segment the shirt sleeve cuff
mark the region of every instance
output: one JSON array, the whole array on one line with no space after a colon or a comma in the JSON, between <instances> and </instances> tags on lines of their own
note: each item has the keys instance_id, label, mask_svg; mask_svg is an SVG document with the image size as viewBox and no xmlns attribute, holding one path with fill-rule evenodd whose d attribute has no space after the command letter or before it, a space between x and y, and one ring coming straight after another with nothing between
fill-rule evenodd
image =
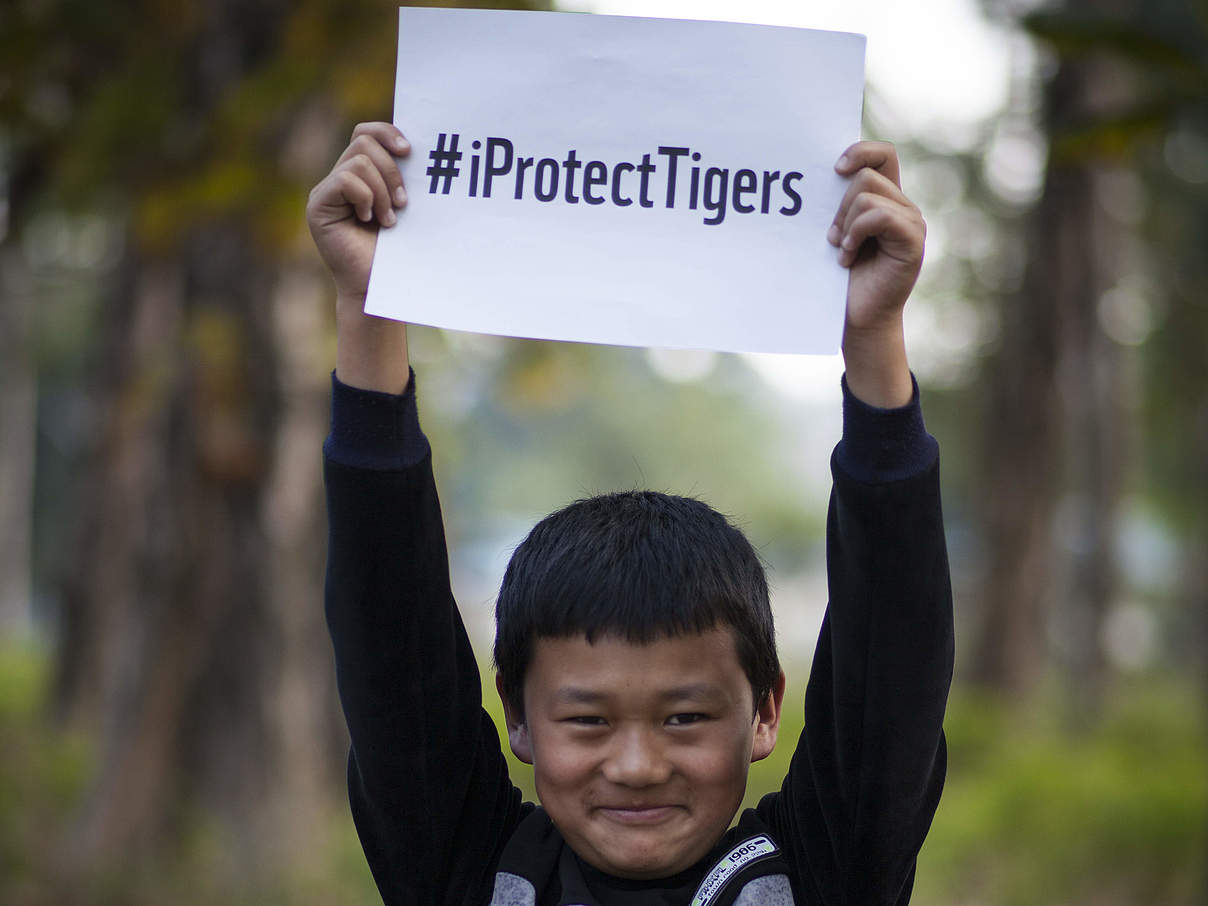
<instances>
[{"instance_id":1,"label":"shirt sleeve cuff","mask_svg":"<svg viewBox=\"0 0 1208 906\"><path fill-rule=\"evenodd\" d=\"M357 388L344 384L332 373L331 429L323 450L330 460L349 466L382 471L402 469L418 464L429 454L429 444L419 424L415 391L415 375L412 369L406 389L400 395Z\"/></svg>"},{"instance_id":2,"label":"shirt sleeve cuff","mask_svg":"<svg viewBox=\"0 0 1208 906\"><path fill-rule=\"evenodd\" d=\"M842 381L843 399L843 436L835 450L835 461L849 476L866 483L880 483L901 480L921 473L931 466L938 454L938 443L927 432L923 418L917 381L912 376L913 392L911 401L901 408L881 409L864 403L850 392L845 375Z\"/></svg>"}]
</instances>

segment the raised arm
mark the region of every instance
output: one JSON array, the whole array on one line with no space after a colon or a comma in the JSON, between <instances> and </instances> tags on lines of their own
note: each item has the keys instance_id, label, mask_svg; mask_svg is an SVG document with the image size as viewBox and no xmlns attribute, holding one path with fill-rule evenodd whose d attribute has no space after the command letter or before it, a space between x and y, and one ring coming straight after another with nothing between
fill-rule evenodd
<instances>
[{"instance_id":1,"label":"raised arm","mask_svg":"<svg viewBox=\"0 0 1208 906\"><path fill-rule=\"evenodd\" d=\"M891 145L861 142L846 151L836 170L852 178L828 238L840 249L840 263L851 269L845 333L844 433L832 459L834 484L827 524L828 604L807 686L805 727L781 794L761 802L760 809L798 847L792 855L808 888L801 892L806 903L904 904L909 900L916 857L937 806L946 768L942 724L953 659L952 605L938 485L938 448L925 429L907 362L902 323L903 309L922 262L925 227L918 210L899 189L897 156Z\"/></svg>"},{"instance_id":2,"label":"raised arm","mask_svg":"<svg viewBox=\"0 0 1208 906\"><path fill-rule=\"evenodd\" d=\"M405 198L394 155L407 153L400 132L388 124L360 125L332 171L312 192L306 213L315 242L336 283L338 343L336 379L333 383L332 428L324 450L329 530L325 613L333 644L340 697L350 734L349 795L358 833L385 904L481 904L489 894L498 853L523 812L519 794L510 783L495 726L482 708L478 666L451 592L445 539L427 440L420 430L406 352L406 328L400 323L362 314L378 224L392 224Z\"/></svg>"}]
</instances>

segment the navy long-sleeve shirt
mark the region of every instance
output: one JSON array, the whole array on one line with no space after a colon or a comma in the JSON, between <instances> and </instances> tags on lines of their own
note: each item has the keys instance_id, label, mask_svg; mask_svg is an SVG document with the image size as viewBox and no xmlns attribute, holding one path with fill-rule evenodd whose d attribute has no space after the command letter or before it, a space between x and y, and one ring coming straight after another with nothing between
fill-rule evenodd
<instances>
[{"instance_id":1,"label":"navy long-sleeve shirt","mask_svg":"<svg viewBox=\"0 0 1208 906\"><path fill-rule=\"evenodd\" d=\"M451 592L442 521L431 469L431 453L416 414L414 379L400 396L349 388L333 378L333 427L324 449L330 531L326 599L341 699L350 731L349 790L356 827L383 898L388 904L486 904L501 853L521 821L535 810L510 782L494 724L482 708L478 666ZM844 434L831 459L834 482L827 522L829 600L807 686L805 726L781 790L766 796L742 821L770 829L788 864L794 899L798 904L904 904L910 897L916 858L939 800L946 765L942 721L952 671L953 643L951 596L939 498L937 445L924 428L918 397L903 409L877 410L855 399L844 386ZM601 905L688 902L696 877L649 883L641 889L587 870L588 886Z\"/></svg>"}]
</instances>

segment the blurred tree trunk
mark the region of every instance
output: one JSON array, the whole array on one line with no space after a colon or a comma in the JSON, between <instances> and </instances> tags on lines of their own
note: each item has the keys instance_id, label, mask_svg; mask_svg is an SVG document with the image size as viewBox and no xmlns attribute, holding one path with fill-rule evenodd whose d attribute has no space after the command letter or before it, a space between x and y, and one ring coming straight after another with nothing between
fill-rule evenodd
<instances>
[{"instance_id":1,"label":"blurred tree trunk","mask_svg":"<svg viewBox=\"0 0 1208 906\"><path fill-rule=\"evenodd\" d=\"M122 865L136 871L168 857L198 825L219 830L214 876L254 881L278 876L286 860L303 863L327 826L319 818L342 806L345 746L322 618L323 518L319 458L327 411L325 280L291 250L300 230L304 195L281 175L316 163L298 159L300 141L325 160L335 133L330 112L306 119L306 104L283 108L270 91L251 96L269 112L230 106L259 71L275 91L303 88L271 72L291 14L284 6L214 3L172 37L182 45L164 77L181 88L146 153L131 134L121 149L148 156L149 184L134 167L126 251L110 285L100 288L99 355L88 385L97 431L83 455L69 572L63 579L54 709L64 724L89 731L100 762L76 822L60 843L68 887L105 866ZM175 172L158 161L158 142L183 155ZM286 215L273 192L289 194Z\"/></svg>"},{"instance_id":2,"label":"blurred tree trunk","mask_svg":"<svg viewBox=\"0 0 1208 906\"><path fill-rule=\"evenodd\" d=\"M83 876L117 865L130 874L174 855L186 833L217 826L224 832L211 874L280 880L283 859L303 864L330 805L343 812L346 747L322 616L323 524L319 447L326 429L331 324L327 286L307 241L299 246L306 190L330 166L356 120L388 117L396 8L367 0L270 0L83 5L52 0L0 12L0 136L11 159L32 162L6 197L15 233L42 214L66 220L92 210L125 232L120 259L81 292L99 312L93 336L83 337L84 402L95 428L84 449L67 451L79 477L70 532L57 522L48 535L70 565L47 589L59 608L54 710L64 724L87 731L100 761L73 829L59 842L70 876L62 878L64 899L76 900Z\"/></svg>"},{"instance_id":3,"label":"blurred tree trunk","mask_svg":"<svg viewBox=\"0 0 1208 906\"><path fill-rule=\"evenodd\" d=\"M1053 571L1052 527L1059 472L1060 395L1058 385L1058 344L1052 318L1061 299L1056 238L1071 236L1071 228L1061 229L1063 207L1062 176L1049 170L1040 204L1029 214L1026 274L1019 295L1002 304L1000 344L986 371L987 426L983 523L986 531L987 565L981 597L982 619L971 670L973 680L1009 694L1022 694L1031 687L1046 662L1045 621L1050 601Z\"/></svg>"},{"instance_id":4,"label":"blurred tree trunk","mask_svg":"<svg viewBox=\"0 0 1208 906\"><path fill-rule=\"evenodd\" d=\"M1208 64L1205 58L1197 88L1166 135L1162 153L1153 155L1144 172L1150 203L1147 224L1155 282L1154 330L1143 348L1145 453L1149 494L1181 548L1178 576L1171 583L1177 608L1163 668L1189 666L1199 674L1208 725L1208 357L1205 353L1208 323L1208 191ZM1185 24L1183 32L1208 48L1208 23L1202 20ZM1208 850L1203 864L1201 902L1208 903Z\"/></svg>"},{"instance_id":5,"label":"blurred tree trunk","mask_svg":"<svg viewBox=\"0 0 1208 906\"><path fill-rule=\"evenodd\" d=\"M20 253L5 238L5 225L0 223L0 592L0 640L28 635L32 628L31 542L36 414L36 378L32 347L32 292Z\"/></svg>"},{"instance_id":6,"label":"blurred tree trunk","mask_svg":"<svg viewBox=\"0 0 1208 906\"><path fill-rule=\"evenodd\" d=\"M258 260L255 243L231 225L193 230L177 259L130 260L105 310L105 355L94 386L103 429L89 458L72 574L66 587L57 701L68 721L95 729L101 740L101 770L68 848L72 861L81 869L170 842L189 802L201 803L228 828L234 854L248 871L313 826L337 787L339 733L326 661L321 621L322 547L318 452L324 430L323 375L311 367L324 325L322 300L277 277L275 263Z\"/></svg>"},{"instance_id":7,"label":"blurred tree trunk","mask_svg":"<svg viewBox=\"0 0 1208 906\"><path fill-rule=\"evenodd\" d=\"M1060 658L1069 687L1071 721L1085 729L1097 720L1110 674L1104 646L1106 620L1119 592L1118 556L1119 508L1129 449L1126 424L1123 359L1119 345L1104 332L1100 316L1101 300L1120 278L1125 257L1121 232L1105 213L1099 198L1101 169L1089 165L1086 171L1091 183L1085 192L1080 249L1086 257L1072 261L1067 286L1073 294L1059 327L1063 351L1061 381L1065 432L1065 483L1057 542L1068 572L1056 584L1058 594L1055 627ZM1106 74L1099 67L1088 67L1083 76L1095 82Z\"/></svg>"},{"instance_id":8,"label":"blurred tree trunk","mask_svg":"<svg viewBox=\"0 0 1208 906\"><path fill-rule=\"evenodd\" d=\"M72 874L61 879L64 901L79 901L83 876L117 866L128 875L175 856L184 833L219 827L224 833L212 873L280 879L282 858L303 863L329 803L344 812L345 739L321 609L324 529L319 448L326 429L331 327L327 280L302 234L306 190L329 168L357 120L388 118L397 7L368 0L223 0L81 4L50 0L0 11L0 138L14 185L5 197L16 234L40 216L66 220L94 211L124 234L120 259L90 273L67 275L99 317L74 348L85 389L71 391L95 428L80 450L74 446L61 457L79 476L68 528L56 520L46 534L69 567L45 584L59 611L53 708L63 724L88 731L100 763L74 827L59 842ZM19 342L7 322L24 310L5 306L0 344ZM537 2L445 4L549 8Z\"/></svg>"},{"instance_id":9,"label":"blurred tree trunk","mask_svg":"<svg viewBox=\"0 0 1208 906\"><path fill-rule=\"evenodd\" d=\"M1102 296L1118 279L1121 262L1119 228L1106 217L1099 196L1099 165L1065 138L1118 100L1119 86L1127 86L1118 69L1102 60L1065 56L1044 87L1041 125L1051 144L1042 196L1027 218L1027 269L1020 294L1002 304L1000 345L986 372L988 406L984 470L988 566L984 578L982 620L971 671L975 681L1013 696L1027 696L1051 660L1050 630L1056 635L1080 714L1094 714L1106 676L1101 641L1104 619L1117 587L1115 560L1116 517L1124 462L1120 363L1116 345L1103 332L1098 312ZM1082 2L1066 8L1101 13L1111 3Z\"/></svg>"}]
</instances>

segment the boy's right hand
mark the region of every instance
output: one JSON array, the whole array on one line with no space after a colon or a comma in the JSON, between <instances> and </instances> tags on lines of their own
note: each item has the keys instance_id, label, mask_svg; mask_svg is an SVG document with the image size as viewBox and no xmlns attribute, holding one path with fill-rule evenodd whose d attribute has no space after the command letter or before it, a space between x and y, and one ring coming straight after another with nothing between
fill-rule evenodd
<instances>
[{"instance_id":1,"label":"boy's right hand","mask_svg":"<svg viewBox=\"0 0 1208 906\"><path fill-rule=\"evenodd\" d=\"M322 259L331 272L341 299L364 301L379 225L393 226L396 221L395 209L405 206L406 195L396 159L409 153L411 145L392 123L361 123L354 129L351 141L330 172L310 193L307 208L307 222Z\"/></svg>"},{"instance_id":2,"label":"boy's right hand","mask_svg":"<svg viewBox=\"0 0 1208 906\"><path fill-rule=\"evenodd\" d=\"M321 257L333 276L337 291L337 377L350 386L399 394L405 388L409 374L405 323L367 316L363 312L379 226L393 226L397 220L396 209L406 205L406 195L396 158L408 155L411 146L399 130L389 122L359 123L349 144L328 175L311 191L307 206L307 222Z\"/></svg>"}]
</instances>

